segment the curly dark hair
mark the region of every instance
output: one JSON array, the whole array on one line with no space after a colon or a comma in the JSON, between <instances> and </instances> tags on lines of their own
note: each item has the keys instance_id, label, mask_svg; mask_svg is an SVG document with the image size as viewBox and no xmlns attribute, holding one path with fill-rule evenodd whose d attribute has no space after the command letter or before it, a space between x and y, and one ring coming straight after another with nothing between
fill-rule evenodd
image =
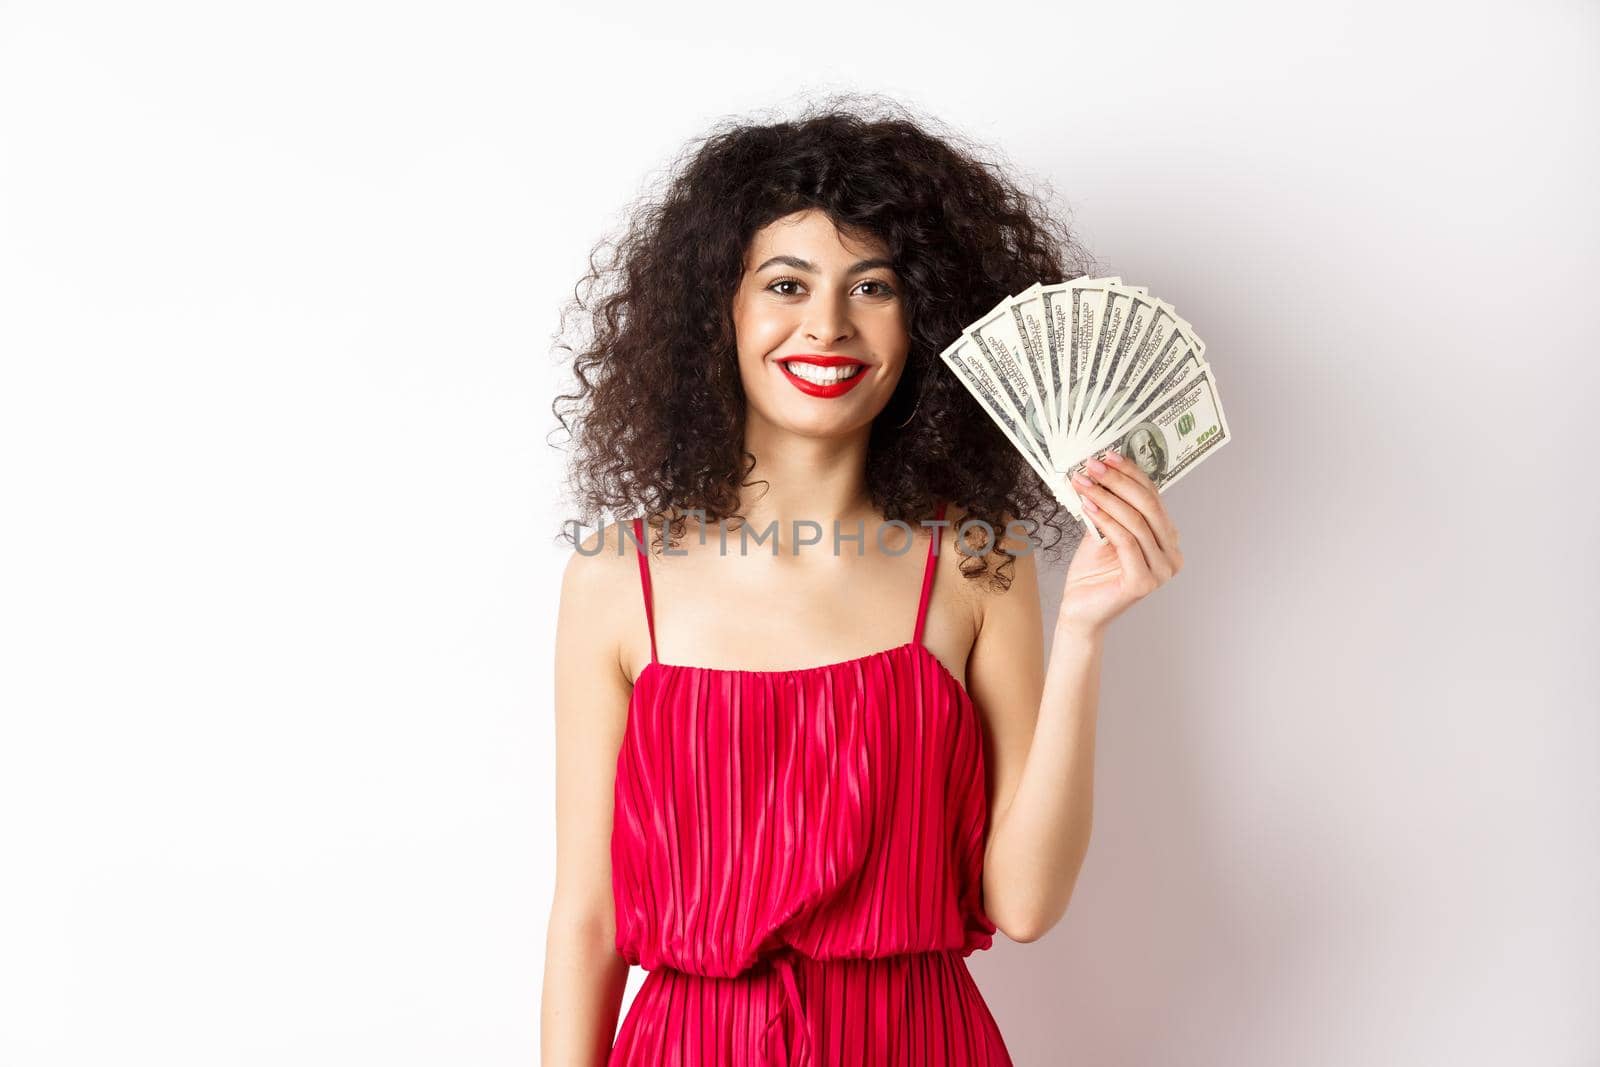
<instances>
[{"instance_id":1,"label":"curly dark hair","mask_svg":"<svg viewBox=\"0 0 1600 1067\"><path fill-rule=\"evenodd\" d=\"M884 242L902 281L910 343L902 379L870 431L865 477L869 497L886 519L918 524L942 497L1002 535L1009 518L1024 520L1037 535L1048 528L1075 540L1083 532L938 355L964 328L1001 299L1033 285L1085 275L1093 262L1040 195L1009 179L990 151L882 97L848 94L813 103L796 118L759 123L729 119L686 146L670 169L664 190L633 205L623 235L599 242L561 320L556 349L571 353L577 392L558 395L551 408L569 436L577 426L568 482L586 525L605 515L658 515L681 537L684 510L701 509L707 523L738 517L739 491L756 460L743 446L745 402L737 361L732 306L750 239L763 226L797 211L819 207L845 233L867 233ZM989 572L989 557L1004 557L994 576L1007 587L1013 555L999 545L962 563L970 578ZM566 341L568 316L577 312L587 336ZM983 546L981 530L968 529L968 540Z\"/></svg>"}]
</instances>

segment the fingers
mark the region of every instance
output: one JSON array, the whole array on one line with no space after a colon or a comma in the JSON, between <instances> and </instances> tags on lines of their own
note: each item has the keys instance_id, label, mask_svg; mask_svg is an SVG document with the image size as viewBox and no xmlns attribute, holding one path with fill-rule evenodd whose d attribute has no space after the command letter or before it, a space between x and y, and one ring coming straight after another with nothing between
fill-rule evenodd
<instances>
[{"instance_id":1,"label":"fingers","mask_svg":"<svg viewBox=\"0 0 1600 1067\"><path fill-rule=\"evenodd\" d=\"M1090 467L1090 475L1139 507L1165 549L1175 547L1178 541L1178 532L1161 499L1158 488L1150 478L1138 465L1116 451L1108 451L1104 457L1105 470L1099 472Z\"/></svg>"},{"instance_id":2,"label":"fingers","mask_svg":"<svg viewBox=\"0 0 1600 1067\"><path fill-rule=\"evenodd\" d=\"M1146 520L1162 551L1176 562L1178 555L1179 534L1177 528L1160 497L1158 488L1144 471L1119 453L1113 451L1106 453L1102 470L1097 471L1091 465L1086 473L1137 507Z\"/></svg>"},{"instance_id":3,"label":"fingers","mask_svg":"<svg viewBox=\"0 0 1600 1067\"><path fill-rule=\"evenodd\" d=\"M1097 515L1108 515L1125 531L1131 535L1137 547L1140 565L1134 573L1143 572L1164 581L1170 574L1170 567L1150 526L1136 507L1105 487L1094 482L1082 473L1074 475L1074 485L1082 497L1098 507Z\"/></svg>"},{"instance_id":4,"label":"fingers","mask_svg":"<svg viewBox=\"0 0 1600 1067\"><path fill-rule=\"evenodd\" d=\"M1087 509L1106 540L1111 544L1118 557L1120 568L1125 578L1126 587L1140 597L1158 584L1150 570L1143 549L1134 534L1106 510L1098 506L1085 490L1080 489ZM1102 497L1108 495L1102 488L1093 490Z\"/></svg>"}]
</instances>

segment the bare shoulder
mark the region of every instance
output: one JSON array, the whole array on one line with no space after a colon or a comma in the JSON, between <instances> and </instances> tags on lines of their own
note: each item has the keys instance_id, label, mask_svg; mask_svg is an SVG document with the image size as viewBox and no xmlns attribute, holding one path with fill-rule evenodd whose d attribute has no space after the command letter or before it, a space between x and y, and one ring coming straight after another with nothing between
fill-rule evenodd
<instances>
[{"instance_id":1,"label":"bare shoulder","mask_svg":"<svg viewBox=\"0 0 1600 1067\"><path fill-rule=\"evenodd\" d=\"M957 584L970 608L979 631L991 614L997 612L1019 612L1025 619L1030 609L1037 613L1038 578L1035 554L1037 546L1024 523L1012 513L1006 511L999 526L985 526L982 520L974 519L968 524L969 513L965 507L953 503L945 513L951 535L941 553L944 558L942 565L957 571L961 580Z\"/></svg>"},{"instance_id":2,"label":"bare shoulder","mask_svg":"<svg viewBox=\"0 0 1600 1067\"><path fill-rule=\"evenodd\" d=\"M969 553L959 563L976 576L962 580L977 614L976 634L967 662L967 689L986 722L991 742L991 810L1000 810L1001 799L1010 796L1025 758L1043 688L1044 664L1042 621L1036 553L1030 526L1007 513L992 532L976 524L961 538ZM984 551L992 539L1003 551Z\"/></svg>"},{"instance_id":3,"label":"bare shoulder","mask_svg":"<svg viewBox=\"0 0 1600 1067\"><path fill-rule=\"evenodd\" d=\"M604 661L613 665L625 683L628 679L624 669L626 640L633 618L628 609L638 600L638 570L631 530L621 523L608 523L581 538L565 564L561 587L558 642L570 648L592 666Z\"/></svg>"},{"instance_id":4,"label":"bare shoulder","mask_svg":"<svg viewBox=\"0 0 1600 1067\"><path fill-rule=\"evenodd\" d=\"M623 535L623 524L608 523L581 538L566 562L562 585L563 591L585 599L598 598L614 591L628 572L626 568L633 568L631 535Z\"/></svg>"},{"instance_id":5,"label":"bare shoulder","mask_svg":"<svg viewBox=\"0 0 1600 1067\"><path fill-rule=\"evenodd\" d=\"M632 533L625 523L608 522L581 537L568 559L563 580L564 584L580 591L598 591L608 582L617 580L625 571L625 567L634 567Z\"/></svg>"}]
</instances>

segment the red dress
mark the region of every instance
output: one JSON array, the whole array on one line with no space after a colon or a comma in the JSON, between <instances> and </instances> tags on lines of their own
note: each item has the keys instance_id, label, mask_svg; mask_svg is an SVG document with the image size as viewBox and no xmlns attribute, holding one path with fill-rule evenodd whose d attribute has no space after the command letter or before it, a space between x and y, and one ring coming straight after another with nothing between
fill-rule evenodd
<instances>
[{"instance_id":1,"label":"red dress","mask_svg":"<svg viewBox=\"0 0 1600 1067\"><path fill-rule=\"evenodd\" d=\"M1012 1064L998 1028L966 965L965 956L990 946L995 928L982 909L981 878L987 823L985 767L978 714L965 689L921 641L940 539L934 526L911 641L850 660L801 669L757 671L666 664L657 661L649 566L637 553L653 658L636 678L617 764L612 852L617 950L648 973L616 1035L607 1067L834 1067L943 1067ZM642 522L635 520L636 545L645 543Z\"/></svg>"}]
</instances>

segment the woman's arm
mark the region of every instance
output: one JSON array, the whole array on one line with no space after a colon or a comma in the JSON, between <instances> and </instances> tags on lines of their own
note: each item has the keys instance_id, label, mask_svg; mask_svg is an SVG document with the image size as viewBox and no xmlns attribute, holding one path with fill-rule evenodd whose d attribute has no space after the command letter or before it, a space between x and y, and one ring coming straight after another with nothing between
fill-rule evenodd
<instances>
[{"instance_id":1,"label":"woman's arm","mask_svg":"<svg viewBox=\"0 0 1600 1067\"><path fill-rule=\"evenodd\" d=\"M1177 532L1153 484L1135 465L1112 455L1108 464L1091 464L1093 483L1075 488L1095 509L1094 520L1108 539L1102 544L1086 536L1072 559L1053 635L1048 670L1041 679L1041 624L1036 563L1031 553L1017 558L1014 583L1005 593L984 599L978 636L968 661L968 686L991 731L990 825L983 878L984 910L1006 936L1025 943L1048 933L1065 913L1088 848L1092 828L1093 778L1101 660L1106 626L1127 607L1173 577L1182 567Z\"/></svg>"},{"instance_id":2,"label":"woman's arm","mask_svg":"<svg viewBox=\"0 0 1600 1067\"><path fill-rule=\"evenodd\" d=\"M989 830L984 854L983 908L998 929L1015 942L1031 942L1044 934L1064 911L1088 847L1092 812L1092 782L1099 654L1098 642L1063 642L1060 631L1045 674L1036 559L1029 551L1015 556L1012 584L1003 592L982 596L979 631L968 660L966 685L988 728ZM1016 538L1007 538L1006 547L1015 553L1024 546Z\"/></svg>"},{"instance_id":3,"label":"woman's arm","mask_svg":"<svg viewBox=\"0 0 1600 1067\"><path fill-rule=\"evenodd\" d=\"M1044 672L1036 566L1032 554L1016 558L1016 579L1006 592L989 600L968 667L974 701L983 709L992 734L989 837L985 848L983 908L1001 931L1014 941L1031 942L1044 935L1064 914L1086 855L1092 827L1094 762L1101 644L1099 636L1081 635L1058 627L1049 658L1049 672Z\"/></svg>"},{"instance_id":4,"label":"woman's arm","mask_svg":"<svg viewBox=\"0 0 1600 1067\"><path fill-rule=\"evenodd\" d=\"M616 555L616 525L606 526L608 544L595 556L574 553L567 564L561 590L555 654L556 821L556 882L547 933L541 1012L541 1064L545 1067L602 1067L610 1054L629 967L616 950L610 855L615 771L631 688L619 660L620 619L627 558Z\"/></svg>"}]
</instances>

